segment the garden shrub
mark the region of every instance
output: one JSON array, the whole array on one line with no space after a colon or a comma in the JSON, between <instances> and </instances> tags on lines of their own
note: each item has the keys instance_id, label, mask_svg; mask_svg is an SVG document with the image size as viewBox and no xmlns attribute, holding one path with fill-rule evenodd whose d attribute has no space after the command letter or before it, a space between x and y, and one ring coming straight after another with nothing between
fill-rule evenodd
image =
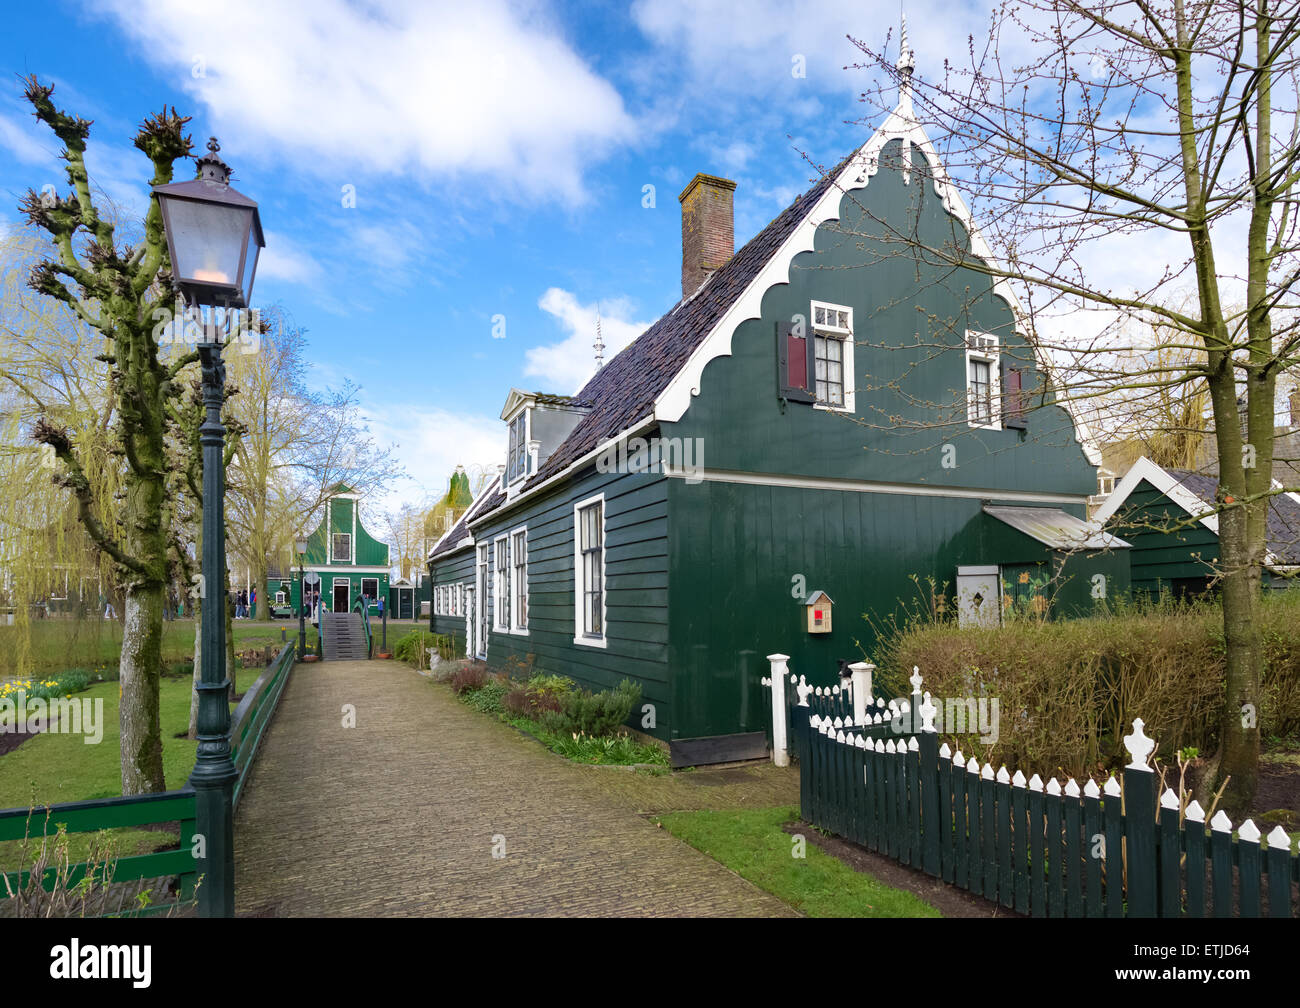
<instances>
[{"instance_id":1,"label":"garden shrub","mask_svg":"<svg viewBox=\"0 0 1300 1008\"><path fill-rule=\"evenodd\" d=\"M454 659L454 638L448 634L435 634L425 629L418 629L407 633L393 643L392 652L395 658L414 667L426 667L428 663L426 653L429 648L436 648L441 659L449 661Z\"/></svg>"},{"instance_id":2,"label":"garden shrub","mask_svg":"<svg viewBox=\"0 0 1300 1008\"><path fill-rule=\"evenodd\" d=\"M497 679L490 679L481 686L475 689L470 689L463 692L462 698L467 705L481 712L491 714L500 714L504 712L503 699L509 690L508 684Z\"/></svg>"},{"instance_id":3,"label":"garden shrub","mask_svg":"<svg viewBox=\"0 0 1300 1008\"><path fill-rule=\"evenodd\" d=\"M998 697L1000 722L997 743L983 746L973 734L952 739L967 755L1031 772L1083 775L1095 770L1113 769L1126 762L1122 739L1140 716L1146 734L1158 741L1157 756L1171 761L1179 749L1215 750L1225 679L1225 655L1221 608L1214 602L1178 603L1165 599L1157 603L1124 607L1111 615L1060 621L1014 619L1001 626L963 628L926 618L906 620L887 629L877 640L877 692L900 697L911 692L906 679L918 665L927 691L937 698ZM1300 729L1300 591L1268 593L1261 602L1262 668L1258 721L1262 736L1288 736Z\"/></svg>"},{"instance_id":4,"label":"garden shrub","mask_svg":"<svg viewBox=\"0 0 1300 1008\"><path fill-rule=\"evenodd\" d=\"M455 672L452 677L451 684L453 690L457 695L482 689L487 683L489 678L486 664L479 662L466 665Z\"/></svg>"},{"instance_id":5,"label":"garden shrub","mask_svg":"<svg viewBox=\"0 0 1300 1008\"><path fill-rule=\"evenodd\" d=\"M598 737L612 735L622 726L641 697L641 686L625 678L615 689L593 693L583 690L575 690L564 695L561 709L556 711L544 711L538 719L545 729L559 733L582 734Z\"/></svg>"}]
</instances>

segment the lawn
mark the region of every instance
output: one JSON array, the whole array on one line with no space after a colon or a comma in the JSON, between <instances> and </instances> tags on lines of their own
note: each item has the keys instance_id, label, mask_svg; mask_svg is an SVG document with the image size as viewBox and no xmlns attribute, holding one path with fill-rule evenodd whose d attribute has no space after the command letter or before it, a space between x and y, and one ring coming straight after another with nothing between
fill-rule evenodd
<instances>
[{"instance_id":1,"label":"lawn","mask_svg":"<svg viewBox=\"0 0 1300 1008\"><path fill-rule=\"evenodd\" d=\"M102 668L115 669L118 663L121 649L122 628L118 622L107 620L44 619L29 622L32 675L42 675L79 667L94 672ZM236 649L259 648L280 642L282 629L289 640L297 640L298 621L283 620L270 623L238 620L232 623ZM162 652L164 666L193 658L196 625L191 619L164 621ZM19 649L22 644L19 627L0 626L0 681L16 675ZM314 648L317 635L315 628L308 624L307 629L308 647Z\"/></svg>"},{"instance_id":2,"label":"lawn","mask_svg":"<svg viewBox=\"0 0 1300 1008\"><path fill-rule=\"evenodd\" d=\"M674 813L658 816L657 822L668 831L808 916L813 917L880 917L891 918L940 917L939 911L907 891L895 889L853 869L806 842L803 858L793 856L794 840L781 826L798 818L798 809L782 807L765 809L712 810Z\"/></svg>"},{"instance_id":3,"label":"lawn","mask_svg":"<svg viewBox=\"0 0 1300 1008\"><path fill-rule=\"evenodd\" d=\"M38 807L49 804L120 795L118 702L119 683L111 681L94 685L76 697L103 700L103 736L99 744L86 744L82 735L43 733L29 739L16 749L0 757L0 808L30 807L34 801ZM192 679L188 676L163 676L160 692L160 713L165 783L170 790L183 786L194 764L198 742L182 737L187 732ZM130 855L176 843L176 832L138 829L111 830L117 855ZM12 869L20 859L21 841L0 843L0 866ZM90 834L76 834L69 836L69 851L73 862L86 857ZM265 669L251 668L237 671L237 690L241 692L250 687Z\"/></svg>"}]
</instances>

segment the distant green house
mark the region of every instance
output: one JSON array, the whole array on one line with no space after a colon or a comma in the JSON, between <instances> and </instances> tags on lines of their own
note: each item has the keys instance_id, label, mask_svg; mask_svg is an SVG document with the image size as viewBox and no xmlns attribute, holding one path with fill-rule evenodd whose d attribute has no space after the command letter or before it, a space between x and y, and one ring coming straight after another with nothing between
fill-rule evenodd
<instances>
[{"instance_id":1,"label":"distant green house","mask_svg":"<svg viewBox=\"0 0 1300 1008\"><path fill-rule=\"evenodd\" d=\"M302 565L310 591L317 594L326 610L337 612L349 611L361 596L371 599L370 614L378 616L378 598L389 599L390 547L370 535L363 525L358 513L360 495L347 486L339 483L333 490L326 504L324 517L309 539ZM267 590L273 607L288 606L296 616L301 598L300 575L296 565L292 571L268 578Z\"/></svg>"},{"instance_id":2,"label":"distant green house","mask_svg":"<svg viewBox=\"0 0 1300 1008\"><path fill-rule=\"evenodd\" d=\"M1130 543L1132 592L1156 597L1164 590L1181 599L1211 591L1219 558L1217 478L1211 474L1163 468L1143 456L1130 469L1093 517ZM1295 494L1279 493L1270 500L1267 524L1263 586L1273 588L1295 584L1300 568L1300 501Z\"/></svg>"}]
</instances>

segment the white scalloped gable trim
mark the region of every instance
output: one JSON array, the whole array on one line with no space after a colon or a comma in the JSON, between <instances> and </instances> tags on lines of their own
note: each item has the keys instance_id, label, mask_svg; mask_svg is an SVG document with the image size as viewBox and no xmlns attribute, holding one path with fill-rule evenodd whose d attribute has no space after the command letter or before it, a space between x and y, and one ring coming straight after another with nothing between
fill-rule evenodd
<instances>
[{"instance_id":1,"label":"white scalloped gable trim","mask_svg":"<svg viewBox=\"0 0 1300 1008\"><path fill-rule=\"evenodd\" d=\"M973 215L939 159L938 152L913 113L910 101L904 100L853 156L821 197L717 323L655 401L653 418L662 422L677 422L685 413L692 397L699 395L703 370L711 360L732 354L732 337L742 322L761 319L763 297L773 286L789 283L793 259L801 253L815 250L815 235L821 226L839 219L841 199L852 190L864 189L879 170L879 156L888 142L897 139L909 142L922 152L930 166L935 191L946 211L964 225L973 255L993 265L999 262L975 223ZM992 293L1003 300L1012 311L1016 331L1023 339L1029 330L1022 307L1006 277L995 279ZM1074 436L1091 464L1099 466L1101 458L1072 411L1060 405L1071 418ZM1038 367L1055 382L1055 366L1033 346ZM910 185L911 170L904 168L904 181ZM707 294L708 283L694 297Z\"/></svg>"}]
</instances>

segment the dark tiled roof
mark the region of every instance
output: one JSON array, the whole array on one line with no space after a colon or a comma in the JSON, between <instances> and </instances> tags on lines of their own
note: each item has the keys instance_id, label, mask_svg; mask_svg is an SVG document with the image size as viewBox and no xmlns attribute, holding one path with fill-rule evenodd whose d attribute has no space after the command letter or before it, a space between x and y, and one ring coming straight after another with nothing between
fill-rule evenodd
<instances>
[{"instance_id":1,"label":"dark tiled roof","mask_svg":"<svg viewBox=\"0 0 1300 1008\"><path fill-rule=\"evenodd\" d=\"M575 398L592 406L591 410L525 485L534 486L559 472L612 437L648 415L657 399L712 329L827 190L849 158L845 159L788 207L732 257L692 298L682 300L594 375Z\"/></svg>"},{"instance_id":2,"label":"dark tiled roof","mask_svg":"<svg viewBox=\"0 0 1300 1008\"><path fill-rule=\"evenodd\" d=\"M532 395L538 404L580 407L592 405L585 401L579 396L568 396L537 392Z\"/></svg>"},{"instance_id":3,"label":"dark tiled roof","mask_svg":"<svg viewBox=\"0 0 1300 1008\"><path fill-rule=\"evenodd\" d=\"M853 154L849 155L742 247L693 297L683 299L595 374L574 398L536 394L539 402L551 400L589 408L589 412L524 485L528 489L552 477L606 441L649 415L658 396L664 391L712 329L831 186ZM482 508L473 507L431 553L431 558L454 551L469 534L468 524L498 507L506 496L495 489Z\"/></svg>"},{"instance_id":4,"label":"dark tiled roof","mask_svg":"<svg viewBox=\"0 0 1300 1008\"><path fill-rule=\"evenodd\" d=\"M1270 498L1266 524L1266 547L1283 564L1300 564L1300 503L1287 494L1277 494ZM1214 504L1218 486L1217 476L1200 472L1171 469L1166 471L1189 491L1210 506Z\"/></svg>"}]
</instances>

